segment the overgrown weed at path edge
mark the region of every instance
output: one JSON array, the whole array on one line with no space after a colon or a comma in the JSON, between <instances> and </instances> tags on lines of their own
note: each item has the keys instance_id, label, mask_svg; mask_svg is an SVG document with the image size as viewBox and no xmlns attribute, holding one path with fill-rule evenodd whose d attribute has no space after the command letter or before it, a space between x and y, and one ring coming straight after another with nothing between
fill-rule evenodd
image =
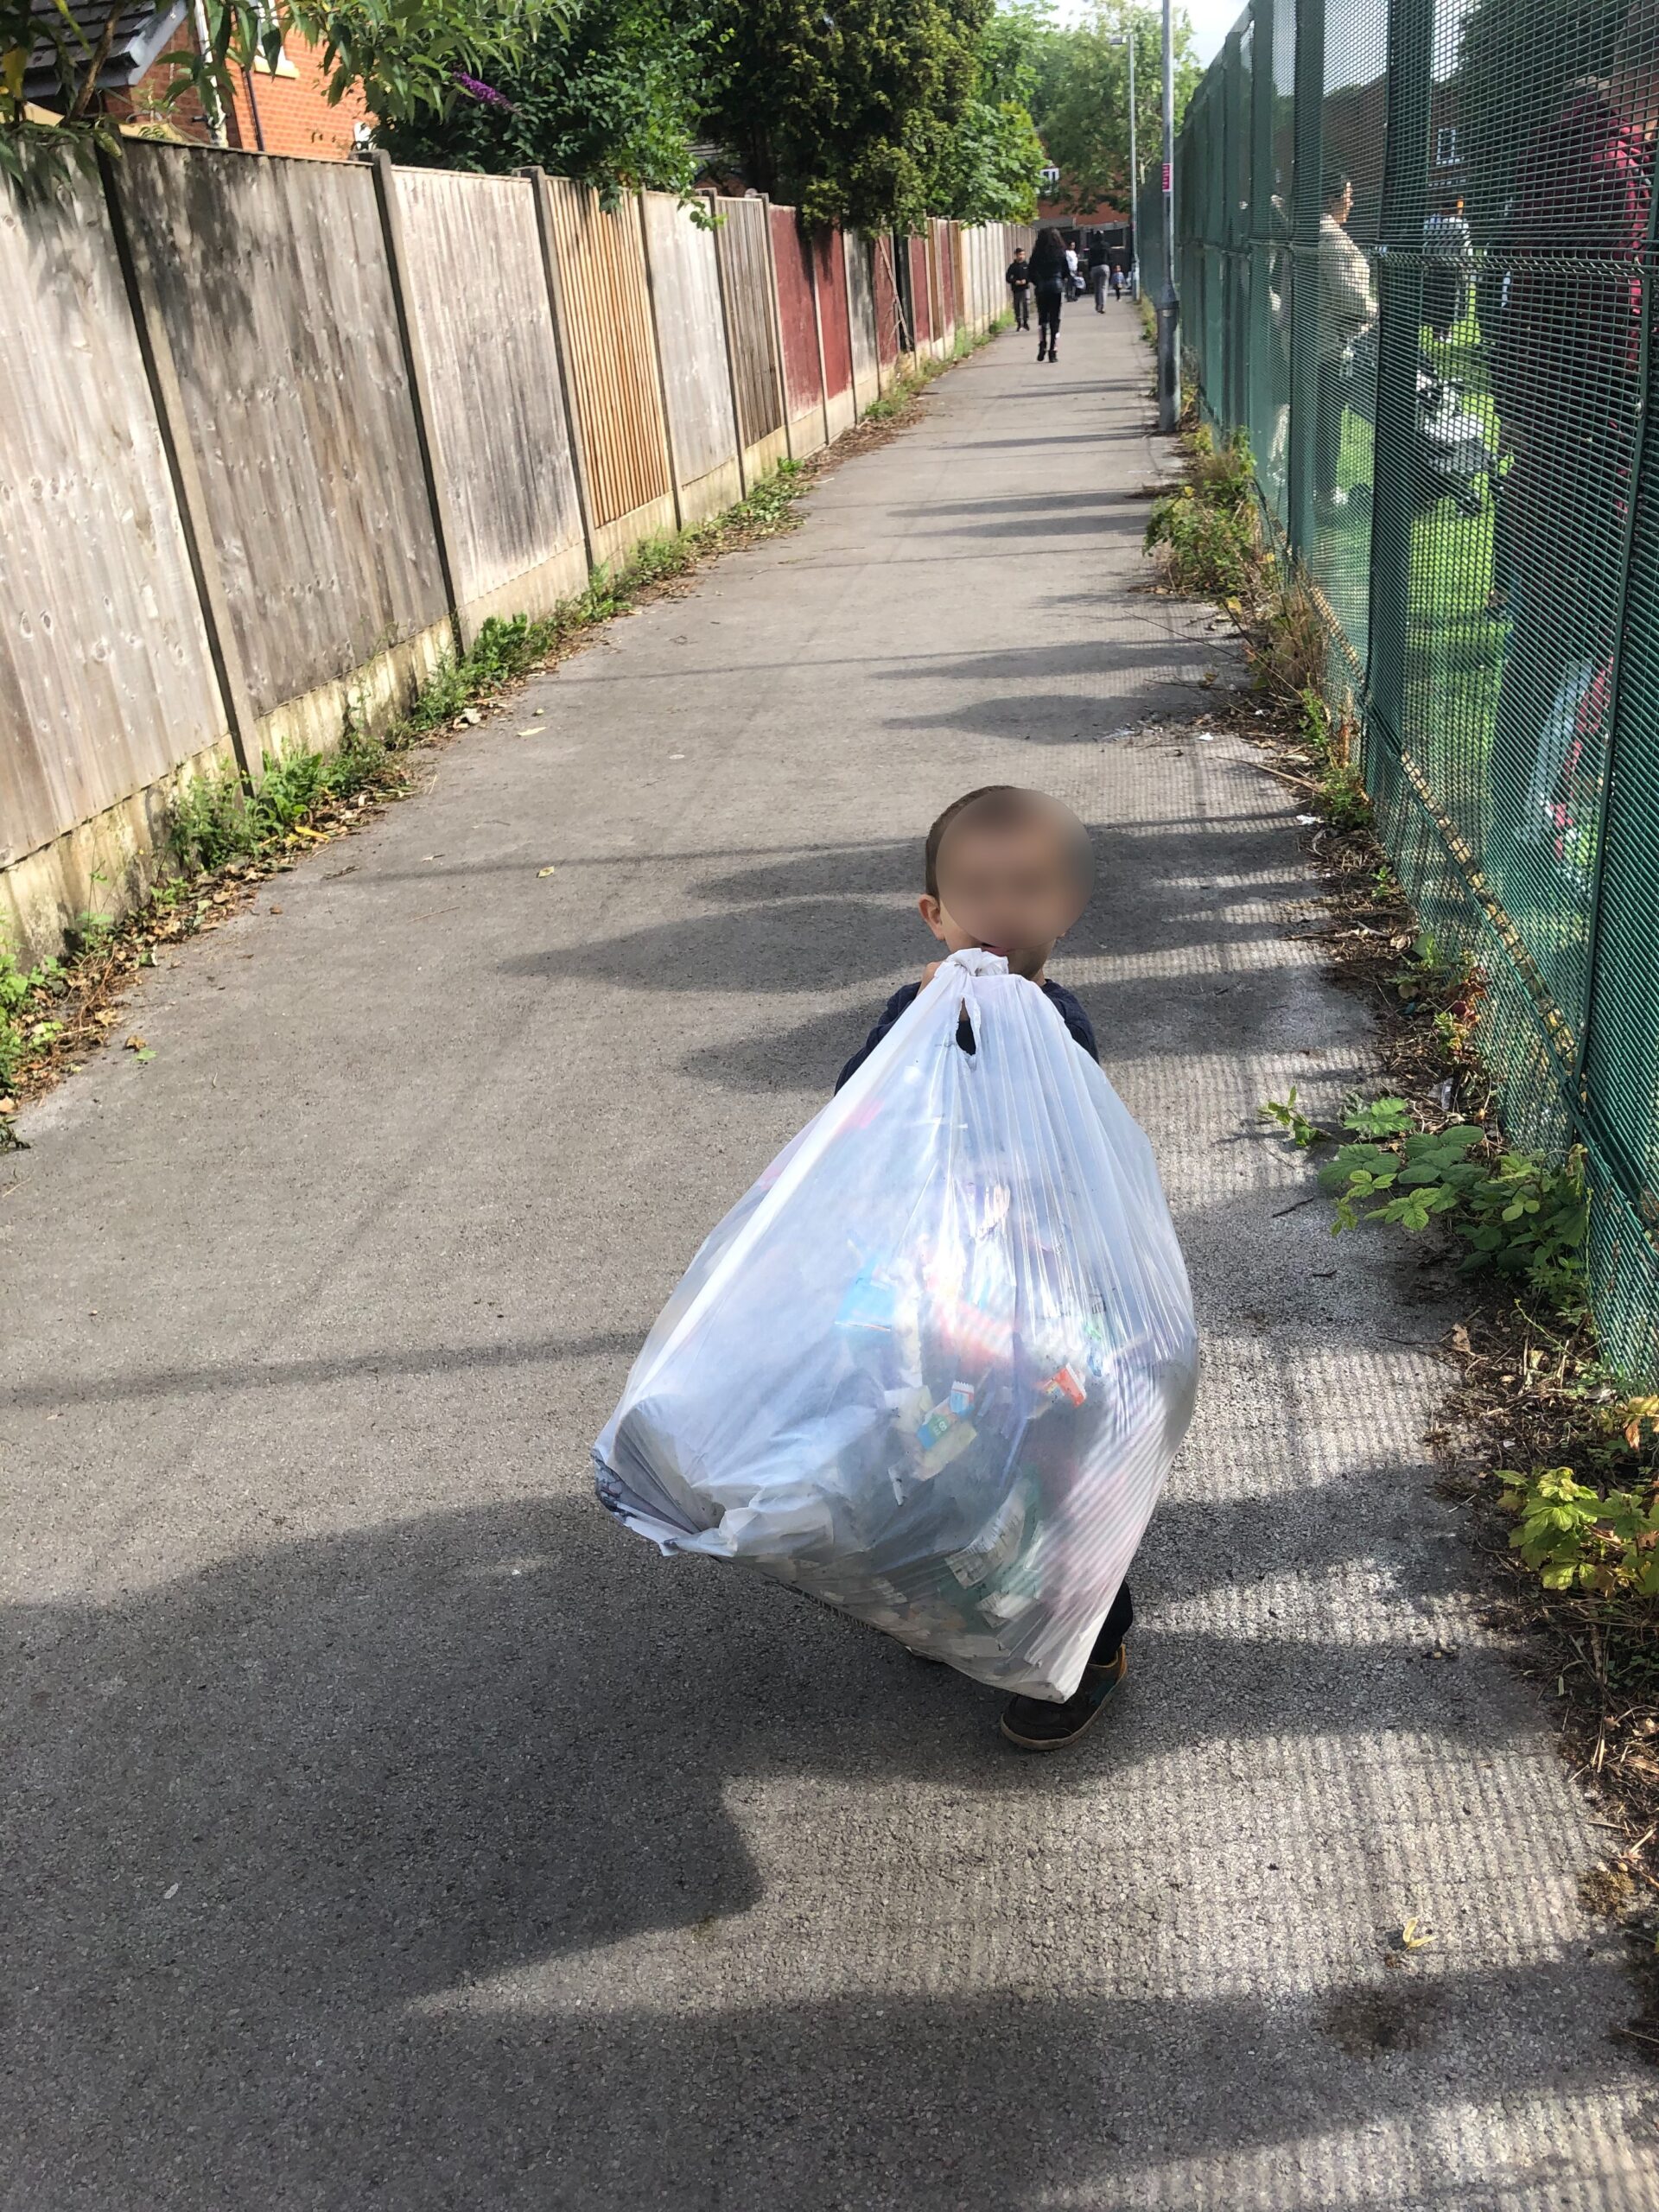
<instances>
[{"instance_id":1,"label":"overgrown weed at path edge","mask_svg":"<svg viewBox=\"0 0 1659 2212\"><path fill-rule=\"evenodd\" d=\"M1599 1343L1589 1306L1586 1255L1588 1205L1582 1152L1549 1160L1509 1144L1498 1120L1496 1085L1479 1051L1486 977L1472 960L1447 953L1421 925L1376 836L1353 704L1332 683L1326 636L1313 595L1267 550L1248 445L1196 429L1185 437L1189 478L1155 505L1147 534L1171 588L1220 601L1243 632L1259 702L1241 730L1270 752L1264 764L1322 823L1309 833L1310 857L1325 880L1328 925L1318 933L1339 977L1381 1010L1384 1095L1351 1096L1332 1130L1304 1114L1295 1092L1262 1109L1300 1148L1331 1150L1319 1179L1334 1202L1332 1234L1357 1233L1364 1224L1426 1241L1426 1265L1454 1255L1468 1306L1444 1346L1459 1372L1444 1427L1429 1438L1443 1461L1442 1489L1480 1508L1478 1527L1491 1559L1511 1568L1493 1619L1517 1632L1528 1667L1553 1695L1566 1751L1594 1796L1617 1816L1627 1840L1586 1878L1586 1902L1617 1914L1651 1955L1659 1951L1659 1881L1646 1856L1659 1828L1659 1395L1616 1371Z\"/></svg>"}]
</instances>

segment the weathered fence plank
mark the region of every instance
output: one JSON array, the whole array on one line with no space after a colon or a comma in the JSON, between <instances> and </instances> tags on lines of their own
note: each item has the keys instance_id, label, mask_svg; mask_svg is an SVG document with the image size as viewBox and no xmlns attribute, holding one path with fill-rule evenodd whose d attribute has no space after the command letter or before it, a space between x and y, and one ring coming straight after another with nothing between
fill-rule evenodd
<instances>
[{"instance_id":1,"label":"weathered fence plank","mask_svg":"<svg viewBox=\"0 0 1659 2212\"><path fill-rule=\"evenodd\" d=\"M736 502L743 494L713 232L697 225L671 195L650 193L643 196L643 213L662 358L671 445L684 521L699 521Z\"/></svg>"},{"instance_id":2,"label":"weathered fence plank","mask_svg":"<svg viewBox=\"0 0 1659 2212\"><path fill-rule=\"evenodd\" d=\"M810 253L793 207L772 205L769 212L782 347L782 366L786 408L789 450L792 458L800 458L819 449L827 442L823 382Z\"/></svg>"},{"instance_id":3,"label":"weathered fence plank","mask_svg":"<svg viewBox=\"0 0 1659 2212\"><path fill-rule=\"evenodd\" d=\"M114 905L156 842L172 779L182 765L231 759L228 721L217 683L162 435L98 179L76 175L56 181L28 200L0 193L0 922L28 954L51 951L76 912Z\"/></svg>"},{"instance_id":4,"label":"weathered fence plank","mask_svg":"<svg viewBox=\"0 0 1659 2212\"><path fill-rule=\"evenodd\" d=\"M675 512L663 408L653 353L646 274L638 217L631 203L607 213L592 190L565 180L549 178L545 185L552 221L578 437L588 488L596 557L615 563L645 538L674 528Z\"/></svg>"},{"instance_id":5,"label":"weathered fence plank","mask_svg":"<svg viewBox=\"0 0 1659 2212\"><path fill-rule=\"evenodd\" d=\"M876 327L869 243L861 233L843 233L843 243L855 397L858 413L861 415L880 395L880 385L877 350Z\"/></svg>"},{"instance_id":6,"label":"weathered fence plank","mask_svg":"<svg viewBox=\"0 0 1659 2212\"><path fill-rule=\"evenodd\" d=\"M838 230L824 228L815 232L812 243L815 281L823 350L826 415L829 435L832 440L842 435L856 420L843 236Z\"/></svg>"},{"instance_id":7,"label":"weathered fence plank","mask_svg":"<svg viewBox=\"0 0 1659 2212\"><path fill-rule=\"evenodd\" d=\"M346 709L370 726L402 705L452 645L452 631L372 175L360 166L231 156L216 149L132 143L114 171L120 205L160 288L159 308L177 372L233 627L264 752L335 743Z\"/></svg>"},{"instance_id":8,"label":"weathered fence plank","mask_svg":"<svg viewBox=\"0 0 1659 2212\"><path fill-rule=\"evenodd\" d=\"M429 435L444 505L457 612L467 645L489 616L541 615L583 587L588 568L531 180L477 176L435 169L404 168L393 172L413 320L425 353Z\"/></svg>"},{"instance_id":9,"label":"weathered fence plank","mask_svg":"<svg viewBox=\"0 0 1659 2212\"><path fill-rule=\"evenodd\" d=\"M717 257L725 303L739 432L746 483L751 485L787 455L787 439L771 285L770 245L766 204L757 198L740 199L715 200Z\"/></svg>"}]
</instances>

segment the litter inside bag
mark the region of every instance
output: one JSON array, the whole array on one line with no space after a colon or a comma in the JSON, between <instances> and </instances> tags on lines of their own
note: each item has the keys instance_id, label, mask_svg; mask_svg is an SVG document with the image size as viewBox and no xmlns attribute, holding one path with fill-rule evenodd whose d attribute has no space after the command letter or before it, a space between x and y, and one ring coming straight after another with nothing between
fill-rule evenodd
<instances>
[{"instance_id":1,"label":"litter inside bag","mask_svg":"<svg viewBox=\"0 0 1659 2212\"><path fill-rule=\"evenodd\" d=\"M1096 1631L1125 1574L1190 1416L1196 1385L1197 1335L1185 1268L1146 1138L1042 992L988 954L958 954L948 961L842 1090L801 1131L706 1242L648 1338L594 1452L599 1495L610 1511L663 1548L747 1561L988 1684L1058 1700L1075 1690ZM976 1049L957 1042L964 1017Z\"/></svg>"}]
</instances>

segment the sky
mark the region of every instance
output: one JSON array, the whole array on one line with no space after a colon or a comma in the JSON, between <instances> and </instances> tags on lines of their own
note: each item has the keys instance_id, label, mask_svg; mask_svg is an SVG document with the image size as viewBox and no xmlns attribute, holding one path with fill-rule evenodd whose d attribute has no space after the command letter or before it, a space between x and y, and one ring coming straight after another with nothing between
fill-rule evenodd
<instances>
[{"instance_id":1,"label":"sky","mask_svg":"<svg viewBox=\"0 0 1659 2212\"><path fill-rule=\"evenodd\" d=\"M1177 5L1186 14L1193 28L1196 54L1201 63L1207 64L1219 50L1230 31L1243 12L1247 0L1177 0ZM1078 22L1092 12L1088 0L1059 0L1054 13L1062 22ZM1149 5L1160 5L1160 0L1149 0Z\"/></svg>"},{"instance_id":2,"label":"sky","mask_svg":"<svg viewBox=\"0 0 1659 2212\"><path fill-rule=\"evenodd\" d=\"M1192 25L1197 55L1201 63L1207 64L1219 50L1227 35L1243 11L1244 0L1184 0L1185 10Z\"/></svg>"}]
</instances>

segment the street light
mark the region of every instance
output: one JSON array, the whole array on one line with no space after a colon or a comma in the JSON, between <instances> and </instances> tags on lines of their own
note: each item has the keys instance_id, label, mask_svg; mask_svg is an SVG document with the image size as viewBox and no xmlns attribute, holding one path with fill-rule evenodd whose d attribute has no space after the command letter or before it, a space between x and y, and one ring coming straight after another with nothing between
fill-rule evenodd
<instances>
[{"instance_id":1,"label":"street light","mask_svg":"<svg viewBox=\"0 0 1659 2212\"><path fill-rule=\"evenodd\" d=\"M1179 370L1178 338L1179 302L1174 280L1174 129L1173 0L1163 0L1162 214L1163 280L1156 308L1157 371L1160 430L1172 433L1177 427L1180 412Z\"/></svg>"},{"instance_id":2,"label":"street light","mask_svg":"<svg viewBox=\"0 0 1659 2212\"><path fill-rule=\"evenodd\" d=\"M1127 47L1128 65L1129 189L1130 287L1132 298L1139 299L1138 235L1138 207L1139 179L1135 74L1135 33L1133 22L1116 42Z\"/></svg>"}]
</instances>

